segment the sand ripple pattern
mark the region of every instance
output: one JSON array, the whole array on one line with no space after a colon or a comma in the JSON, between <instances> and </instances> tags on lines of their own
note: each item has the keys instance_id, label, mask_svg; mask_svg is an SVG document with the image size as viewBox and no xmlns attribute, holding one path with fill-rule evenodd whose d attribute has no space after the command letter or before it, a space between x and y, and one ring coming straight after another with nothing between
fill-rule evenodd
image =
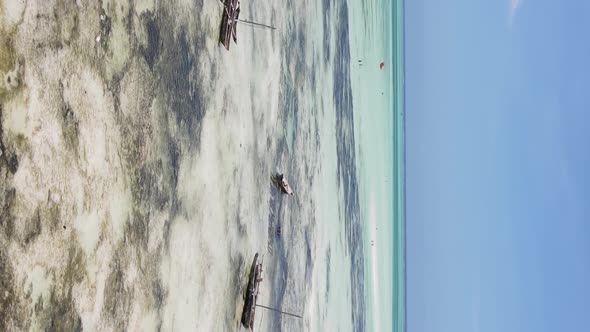
<instances>
[{"instance_id":1,"label":"sand ripple pattern","mask_svg":"<svg viewBox=\"0 0 590 332\"><path fill-rule=\"evenodd\" d=\"M222 331L237 330L248 269L254 252L264 253L267 266L261 301L302 313L306 319L299 321L258 313L257 326L264 330L362 330L362 258L359 254L358 211L349 81L345 56L336 51L345 7L334 3L244 1L242 13L250 19L276 24L276 34L240 26L238 45L228 53L216 43L221 16L221 3L211 0L0 1L0 293L0 331L31 330L141 330ZM277 171L287 172L298 195L291 199L281 197L268 179ZM349 82L335 84L335 78ZM281 237L275 235L280 225Z\"/></svg>"}]
</instances>

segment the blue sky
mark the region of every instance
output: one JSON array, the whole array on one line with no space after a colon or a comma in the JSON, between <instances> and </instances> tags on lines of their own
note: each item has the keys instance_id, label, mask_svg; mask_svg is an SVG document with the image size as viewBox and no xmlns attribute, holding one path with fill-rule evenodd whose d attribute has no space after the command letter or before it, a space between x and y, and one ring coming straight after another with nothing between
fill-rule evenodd
<instances>
[{"instance_id":1,"label":"blue sky","mask_svg":"<svg viewBox=\"0 0 590 332\"><path fill-rule=\"evenodd\" d=\"M407 325L410 332L471 331L584 331L590 326L590 211L590 43L590 1L504 0L407 0L406 5L406 28L407 274Z\"/></svg>"}]
</instances>

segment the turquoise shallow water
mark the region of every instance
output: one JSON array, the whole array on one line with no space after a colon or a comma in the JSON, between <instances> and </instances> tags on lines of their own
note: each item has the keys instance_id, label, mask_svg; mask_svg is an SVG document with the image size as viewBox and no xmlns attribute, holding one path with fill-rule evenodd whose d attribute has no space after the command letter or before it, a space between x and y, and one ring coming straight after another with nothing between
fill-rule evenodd
<instances>
[{"instance_id":1,"label":"turquoise shallow water","mask_svg":"<svg viewBox=\"0 0 590 332\"><path fill-rule=\"evenodd\" d=\"M365 239L365 285L367 329L375 331L403 331L405 327L405 282L404 177L404 61L403 0L392 1L368 0L362 2L350 4L352 14L350 23L351 45L351 74L353 86L355 129L358 138L357 151L357 167L359 171L359 186L362 221ZM379 68L380 61L385 63L384 69Z\"/></svg>"},{"instance_id":2,"label":"turquoise shallow water","mask_svg":"<svg viewBox=\"0 0 590 332\"><path fill-rule=\"evenodd\" d=\"M393 21L394 41L393 49L395 66L394 71L394 120L395 125L394 132L394 176L396 180L394 186L394 216L393 221L394 227L393 238L394 246L393 309L394 331L404 331L406 326L406 287L405 278L406 274L405 229L405 136L405 97L404 40L404 0L397 0L395 4Z\"/></svg>"}]
</instances>

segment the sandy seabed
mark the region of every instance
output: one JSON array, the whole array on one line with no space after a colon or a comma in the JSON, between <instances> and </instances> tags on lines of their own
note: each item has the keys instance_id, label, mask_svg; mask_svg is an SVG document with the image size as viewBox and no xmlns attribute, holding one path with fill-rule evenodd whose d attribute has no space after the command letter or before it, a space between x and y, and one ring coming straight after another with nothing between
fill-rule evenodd
<instances>
[{"instance_id":1,"label":"sandy seabed","mask_svg":"<svg viewBox=\"0 0 590 332\"><path fill-rule=\"evenodd\" d=\"M351 270L344 227L337 219L345 210L337 173L337 147L331 78L321 78L331 70L332 55L324 53L325 45L304 38L302 31L322 29L322 11L306 2L282 4L285 8L258 2L247 5L255 20L278 23L283 32L273 34L244 30L233 54L218 46L217 39L222 9L219 1L157 0L50 1L0 0L0 297L0 331L25 330L185 330L218 331L237 330L251 259L256 251L265 254L267 286L260 297L265 303L305 314L302 322L260 315L256 325L262 329L318 330L352 308L349 273L331 273L331 269ZM287 172L298 194L292 200L281 196L270 182L270 176L277 171ZM295 27L291 15L296 12L320 13ZM296 54L280 45L286 39L305 46ZM327 192L335 197L333 206L316 207ZM328 216L335 221L317 226L318 218ZM296 134L281 129L296 126ZM346 318L334 327L350 325ZM279 224L282 230L280 239L275 233ZM340 303L328 308L324 302Z\"/></svg>"}]
</instances>

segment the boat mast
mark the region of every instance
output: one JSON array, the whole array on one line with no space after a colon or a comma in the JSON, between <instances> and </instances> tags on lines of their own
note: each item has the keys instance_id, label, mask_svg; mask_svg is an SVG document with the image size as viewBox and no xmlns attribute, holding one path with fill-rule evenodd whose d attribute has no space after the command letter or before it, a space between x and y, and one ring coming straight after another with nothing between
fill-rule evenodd
<instances>
[{"instance_id":1,"label":"boat mast","mask_svg":"<svg viewBox=\"0 0 590 332\"><path fill-rule=\"evenodd\" d=\"M276 309L272 308L262 305L256 304L257 307L260 307L277 312L299 318L303 318L302 316L286 312Z\"/></svg>"},{"instance_id":2,"label":"boat mast","mask_svg":"<svg viewBox=\"0 0 590 332\"><path fill-rule=\"evenodd\" d=\"M274 30L276 30L276 27L275 27L268 25L263 24L250 21L246 20L239 19L239 22L246 23L251 25L256 26L267 28Z\"/></svg>"}]
</instances>

